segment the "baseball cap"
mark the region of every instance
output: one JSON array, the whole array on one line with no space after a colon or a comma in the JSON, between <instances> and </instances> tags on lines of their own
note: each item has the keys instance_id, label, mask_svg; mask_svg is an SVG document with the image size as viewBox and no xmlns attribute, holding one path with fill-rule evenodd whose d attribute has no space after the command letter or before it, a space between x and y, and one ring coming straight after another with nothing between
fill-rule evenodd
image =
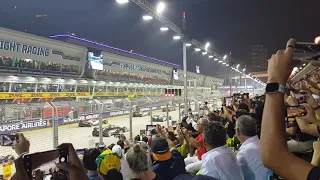
<instances>
[{"instance_id":1,"label":"baseball cap","mask_svg":"<svg viewBox=\"0 0 320 180\"><path fill-rule=\"evenodd\" d=\"M120 145L114 145L112 149L112 152L116 153L118 156L119 157L123 156L122 155L122 149Z\"/></svg>"},{"instance_id":2,"label":"baseball cap","mask_svg":"<svg viewBox=\"0 0 320 180\"><path fill-rule=\"evenodd\" d=\"M218 179L208 176L202 175L198 175L194 176L186 174L182 174L184 175L180 175L173 179L174 180L218 180Z\"/></svg>"},{"instance_id":3,"label":"baseball cap","mask_svg":"<svg viewBox=\"0 0 320 180\"><path fill-rule=\"evenodd\" d=\"M169 146L167 140L161 137L157 136L153 136L152 138L151 147L152 154L155 160L160 161L165 161L171 158L171 152L169 150Z\"/></svg>"},{"instance_id":4,"label":"baseball cap","mask_svg":"<svg viewBox=\"0 0 320 180\"><path fill-rule=\"evenodd\" d=\"M97 170L102 174L107 175L109 170L114 169L118 171L120 171L121 165L120 160L117 153L115 153L110 150L106 150L102 152L96 159L97 167L98 165Z\"/></svg>"}]
</instances>

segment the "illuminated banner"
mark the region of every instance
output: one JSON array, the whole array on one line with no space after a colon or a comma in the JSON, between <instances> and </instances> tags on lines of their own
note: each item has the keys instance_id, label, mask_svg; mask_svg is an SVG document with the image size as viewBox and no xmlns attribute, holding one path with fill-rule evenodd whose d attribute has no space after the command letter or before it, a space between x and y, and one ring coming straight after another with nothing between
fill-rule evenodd
<instances>
[{"instance_id":1,"label":"illuminated banner","mask_svg":"<svg viewBox=\"0 0 320 180\"><path fill-rule=\"evenodd\" d=\"M15 52L26 54L30 54L40 56L49 56L52 51L53 50L51 50L47 48L35 46L24 44L16 42L4 41L6 40L0 40L0 50Z\"/></svg>"},{"instance_id":2,"label":"illuminated banner","mask_svg":"<svg viewBox=\"0 0 320 180\"><path fill-rule=\"evenodd\" d=\"M145 72L153 73L162 74L162 71L154 68L142 67L144 66L130 64L124 63L120 63L120 68L130 70Z\"/></svg>"},{"instance_id":3,"label":"illuminated banner","mask_svg":"<svg viewBox=\"0 0 320 180\"><path fill-rule=\"evenodd\" d=\"M0 93L0 99L15 99L32 98L63 98L80 97L89 97L90 95L90 93L82 92L84 93L76 92L74 93Z\"/></svg>"}]
</instances>

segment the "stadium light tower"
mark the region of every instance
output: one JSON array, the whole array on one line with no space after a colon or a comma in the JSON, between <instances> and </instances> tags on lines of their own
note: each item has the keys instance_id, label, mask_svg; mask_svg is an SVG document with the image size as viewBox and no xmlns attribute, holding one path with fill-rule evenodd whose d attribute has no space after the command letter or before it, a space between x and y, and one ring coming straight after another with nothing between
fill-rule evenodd
<instances>
[{"instance_id":1,"label":"stadium light tower","mask_svg":"<svg viewBox=\"0 0 320 180\"><path fill-rule=\"evenodd\" d=\"M143 18L143 20L148 21L148 20L152 20L153 18L153 17L149 15L145 15L141 18Z\"/></svg>"},{"instance_id":2,"label":"stadium light tower","mask_svg":"<svg viewBox=\"0 0 320 180\"><path fill-rule=\"evenodd\" d=\"M227 57L227 55L224 55L223 58L224 61Z\"/></svg>"},{"instance_id":3,"label":"stadium light tower","mask_svg":"<svg viewBox=\"0 0 320 180\"><path fill-rule=\"evenodd\" d=\"M161 27L160 30L163 31L168 31L170 29L166 27Z\"/></svg>"},{"instance_id":4,"label":"stadium light tower","mask_svg":"<svg viewBox=\"0 0 320 180\"><path fill-rule=\"evenodd\" d=\"M174 38L172 39L176 40L180 40L181 38L181 37L177 35L172 37Z\"/></svg>"},{"instance_id":5,"label":"stadium light tower","mask_svg":"<svg viewBox=\"0 0 320 180\"><path fill-rule=\"evenodd\" d=\"M160 2L157 6L157 10L156 8L157 13L162 13L165 8L165 4L162 2Z\"/></svg>"},{"instance_id":6,"label":"stadium light tower","mask_svg":"<svg viewBox=\"0 0 320 180\"><path fill-rule=\"evenodd\" d=\"M116 2L120 4L124 4L129 2L129 0L116 0Z\"/></svg>"},{"instance_id":7,"label":"stadium light tower","mask_svg":"<svg viewBox=\"0 0 320 180\"><path fill-rule=\"evenodd\" d=\"M207 50L209 48L210 44L209 42L205 44L205 50Z\"/></svg>"}]
</instances>

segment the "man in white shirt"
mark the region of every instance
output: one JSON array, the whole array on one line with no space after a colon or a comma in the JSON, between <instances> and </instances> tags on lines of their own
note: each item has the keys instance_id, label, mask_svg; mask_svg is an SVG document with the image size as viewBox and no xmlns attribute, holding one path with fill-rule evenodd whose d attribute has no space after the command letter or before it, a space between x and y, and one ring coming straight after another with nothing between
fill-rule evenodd
<instances>
[{"instance_id":1,"label":"man in white shirt","mask_svg":"<svg viewBox=\"0 0 320 180\"><path fill-rule=\"evenodd\" d=\"M237 162L236 156L235 156L234 152L229 149L226 145L226 130L223 125L219 122L213 121L209 121L203 128L203 132L205 147L208 152L202 155L202 165L200 170L200 174L210 176L216 178L220 180L245 180L241 169Z\"/></svg>"},{"instance_id":2,"label":"man in white shirt","mask_svg":"<svg viewBox=\"0 0 320 180\"><path fill-rule=\"evenodd\" d=\"M247 115L243 115L238 118L236 122L236 134L238 139L242 144L237 155L237 159L243 172L245 180L266 180L268 176L269 169L265 168L263 165L260 153L260 141L257 135L257 121L253 118Z\"/></svg>"}]
</instances>

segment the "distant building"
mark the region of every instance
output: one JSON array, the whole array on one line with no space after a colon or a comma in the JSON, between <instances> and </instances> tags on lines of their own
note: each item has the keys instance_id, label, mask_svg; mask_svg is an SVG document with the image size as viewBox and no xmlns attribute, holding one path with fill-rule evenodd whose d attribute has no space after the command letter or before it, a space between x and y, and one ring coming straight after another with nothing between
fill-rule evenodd
<instances>
[{"instance_id":1,"label":"distant building","mask_svg":"<svg viewBox=\"0 0 320 180\"><path fill-rule=\"evenodd\" d=\"M262 71L266 71L267 69L267 63L268 57L267 52L267 48L266 48L262 45L254 45L252 48L252 56L251 67L250 71L255 72Z\"/></svg>"}]
</instances>

